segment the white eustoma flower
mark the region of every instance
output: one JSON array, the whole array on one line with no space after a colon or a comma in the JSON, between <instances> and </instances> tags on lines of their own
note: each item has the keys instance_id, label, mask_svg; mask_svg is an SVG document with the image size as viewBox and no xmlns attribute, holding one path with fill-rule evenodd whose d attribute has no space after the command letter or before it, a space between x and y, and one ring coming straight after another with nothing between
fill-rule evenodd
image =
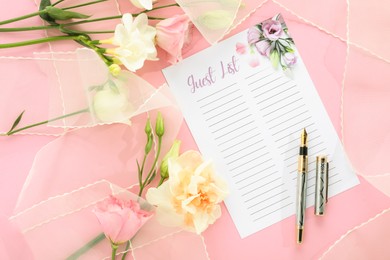
<instances>
[{"instance_id":1,"label":"white eustoma flower","mask_svg":"<svg viewBox=\"0 0 390 260\"><path fill-rule=\"evenodd\" d=\"M151 10L153 7L153 1L151 0L130 0L133 5L139 8L143 8L147 10Z\"/></svg>"},{"instance_id":2,"label":"white eustoma flower","mask_svg":"<svg viewBox=\"0 0 390 260\"><path fill-rule=\"evenodd\" d=\"M112 86L108 83L103 86L103 89L98 90L94 96L92 105L94 114L100 121L106 123L121 122L130 124L129 118L135 110L128 98L128 90L123 86Z\"/></svg>"},{"instance_id":3,"label":"white eustoma flower","mask_svg":"<svg viewBox=\"0 0 390 260\"><path fill-rule=\"evenodd\" d=\"M134 72L142 67L145 60L157 60L157 51L155 45L156 28L148 25L148 19L146 14L139 14L134 20L131 14L125 13L122 18L122 24L116 25L115 34L113 40L113 44L119 46L110 52L118 58L123 65L129 70Z\"/></svg>"}]
</instances>

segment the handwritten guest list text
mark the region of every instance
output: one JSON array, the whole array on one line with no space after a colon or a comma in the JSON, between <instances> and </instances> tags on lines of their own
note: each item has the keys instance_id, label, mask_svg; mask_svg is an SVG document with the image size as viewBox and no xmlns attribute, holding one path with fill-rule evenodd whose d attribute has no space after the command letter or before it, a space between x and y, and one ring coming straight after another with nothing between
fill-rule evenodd
<instances>
[{"instance_id":1,"label":"handwritten guest list text","mask_svg":"<svg viewBox=\"0 0 390 260\"><path fill-rule=\"evenodd\" d=\"M358 184L358 179L351 169L337 135L302 61L298 54L298 63L291 69L292 76L288 76L280 69L274 69L269 60L258 55L259 65L254 67L249 65L254 53L242 55L236 53L236 43L246 43L248 32L244 31L162 71L181 108L187 123L204 157L213 159L217 172L225 177L229 182L230 194L225 203L242 238L273 224L295 213L297 157L301 130L306 127L309 137L309 174L307 196L307 207L312 206L314 201L315 155L328 155L330 160L329 195L333 196Z\"/></svg>"}]
</instances>

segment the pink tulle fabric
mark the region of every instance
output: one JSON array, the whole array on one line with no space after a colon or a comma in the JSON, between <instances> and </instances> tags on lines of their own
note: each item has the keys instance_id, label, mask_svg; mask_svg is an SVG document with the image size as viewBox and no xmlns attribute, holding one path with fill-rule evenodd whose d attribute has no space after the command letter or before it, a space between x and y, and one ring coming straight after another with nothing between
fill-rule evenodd
<instances>
[{"instance_id":1,"label":"pink tulle fabric","mask_svg":"<svg viewBox=\"0 0 390 260\"><path fill-rule=\"evenodd\" d=\"M321 219L307 213L307 242L299 247L294 243L294 218L289 218L241 241L225 207L220 219L201 236L147 224L132 245L131 259L186 259L192 255L196 259L319 259L387 259L390 255L388 247L390 223L389 215L390 201L390 170L387 162L390 151L390 122L386 112L390 110L389 73L390 52L387 46L390 20L388 13L390 6L386 1L333 0L320 2L279 0L207 1L180 1L180 4L198 29L194 31L192 43L184 51L184 56L191 55L226 36L231 35L281 12L331 119L342 140L353 167L360 176L360 186L330 199L325 217ZM8 220L0 219L2 244L0 250L0 259L62 259L97 234L98 223L90 211L95 203L109 194L120 192L126 196L132 195L122 189L137 184L135 159L141 159L145 135L143 131L146 115L141 113L133 116L131 126L123 124L96 125L90 117L68 122L57 127L44 125L27 131L23 134L7 138L1 136L0 155L1 175L0 194ZM89 104L82 80L86 81L98 79L91 76L77 74L79 68L89 68L83 61L95 63L92 56L83 51L75 51L78 45L70 42L57 43L0 50L0 132L7 131L16 117L25 109L21 126L45 120L63 110L63 103L71 106L67 112ZM159 104L160 98L150 99L149 114L154 119L158 109L166 116L167 133L164 143L169 144L176 137L183 139L182 149L197 149L193 139L166 87L161 87L165 81L159 70L168 65L160 53L161 61L147 64L137 74L149 83L146 96L152 97L155 90L168 101ZM79 8L98 17L114 15L135 10L129 1L109 0L93 7ZM214 31L204 27L197 18L206 11L214 11L222 9L231 22ZM0 12L3 20L37 10L36 2L24 0L23 5L0 0L4 7ZM0 38L0 43L43 37L54 32L31 31L21 34L8 34ZM109 259L110 245L102 242L89 252L84 259ZM72 100L71 90L58 102L58 78L85 99ZM112 29L116 22L111 20L95 24L87 28ZM41 21L35 17L28 21L15 23L21 26L41 25ZM63 75L53 72L54 61L65 69L59 70ZM71 126L84 126L74 131L63 131ZM69 0L60 4L72 5L81 1ZM181 12L175 8L172 13Z\"/></svg>"}]
</instances>

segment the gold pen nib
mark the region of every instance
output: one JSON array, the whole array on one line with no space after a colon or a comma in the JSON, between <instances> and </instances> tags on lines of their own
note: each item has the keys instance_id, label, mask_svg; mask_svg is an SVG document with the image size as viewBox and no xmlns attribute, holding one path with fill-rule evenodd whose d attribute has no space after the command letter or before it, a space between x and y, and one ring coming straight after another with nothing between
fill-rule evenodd
<instances>
[{"instance_id":1,"label":"gold pen nib","mask_svg":"<svg viewBox=\"0 0 390 260\"><path fill-rule=\"evenodd\" d=\"M301 135L301 147L307 146L307 133L305 129L306 128L304 128Z\"/></svg>"}]
</instances>

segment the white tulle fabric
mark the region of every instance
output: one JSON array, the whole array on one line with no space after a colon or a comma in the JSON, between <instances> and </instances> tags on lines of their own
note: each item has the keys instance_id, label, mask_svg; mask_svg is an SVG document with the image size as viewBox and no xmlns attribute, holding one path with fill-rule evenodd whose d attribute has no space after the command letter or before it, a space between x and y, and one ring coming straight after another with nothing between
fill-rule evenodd
<instances>
[{"instance_id":1,"label":"white tulle fabric","mask_svg":"<svg viewBox=\"0 0 390 260\"><path fill-rule=\"evenodd\" d=\"M76 189L75 190L49 198L21 211L9 219L20 228L35 259L65 259L103 232L96 217L92 211L96 204L112 195L125 200L133 200L138 201L143 209L153 212L153 207L145 201L129 191L104 180ZM133 259L149 259L154 255L153 259L205 259L206 255L201 237L195 234L183 231L180 229L161 226L155 217L152 217L140 230L132 240L130 248L126 251L124 246L120 247L117 252L118 259L125 251ZM104 239L81 255L80 259L111 259L109 241ZM189 246L192 253L188 255ZM84 232L79 232L81 227Z\"/></svg>"}]
</instances>

